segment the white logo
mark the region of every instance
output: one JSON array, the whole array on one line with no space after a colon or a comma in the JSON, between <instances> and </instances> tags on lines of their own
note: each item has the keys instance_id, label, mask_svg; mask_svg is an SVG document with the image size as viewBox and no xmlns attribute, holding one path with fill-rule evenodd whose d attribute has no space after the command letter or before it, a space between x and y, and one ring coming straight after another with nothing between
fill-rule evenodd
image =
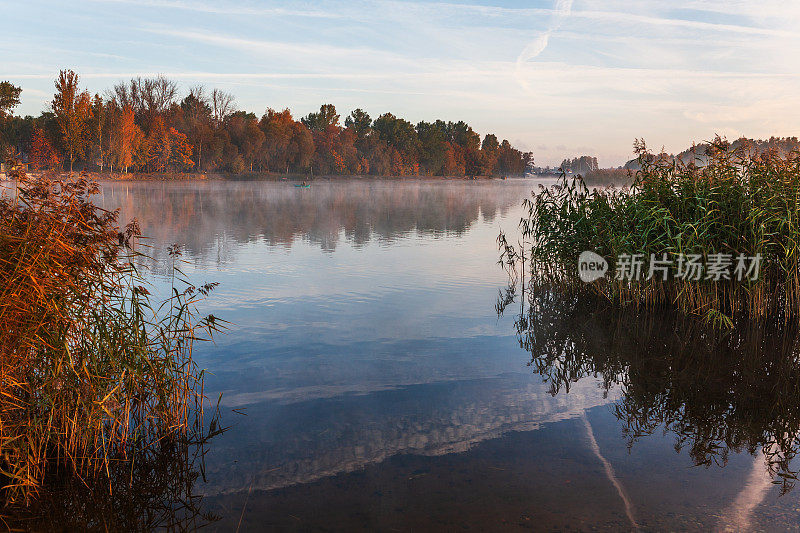
<instances>
[{"instance_id":1,"label":"white logo","mask_svg":"<svg viewBox=\"0 0 800 533\"><path fill-rule=\"evenodd\" d=\"M608 269L608 263L603 257L591 251L583 251L578 258L578 263L579 277L583 282L590 283L604 276Z\"/></svg>"}]
</instances>

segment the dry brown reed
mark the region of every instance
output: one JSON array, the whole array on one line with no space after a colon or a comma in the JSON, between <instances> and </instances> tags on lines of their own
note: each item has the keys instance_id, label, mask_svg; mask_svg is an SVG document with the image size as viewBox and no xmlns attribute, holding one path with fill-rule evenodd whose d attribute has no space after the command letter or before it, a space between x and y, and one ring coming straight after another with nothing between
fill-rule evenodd
<instances>
[{"instance_id":1,"label":"dry brown reed","mask_svg":"<svg viewBox=\"0 0 800 533\"><path fill-rule=\"evenodd\" d=\"M161 306L151 306L144 281L134 266L139 229L135 221L120 232L116 213L98 208L90 199L99 188L82 177L30 177L18 169L11 175L16 185L0 198L0 478L5 505L28 505L35 500L47 478L57 473L72 476L87 486L109 483L120 462L136 461L136 455L160 447L203 425L203 371L199 371L192 357L193 341L210 336L219 322L212 316L198 320L195 305L214 285L176 291Z\"/></svg>"}]
</instances>

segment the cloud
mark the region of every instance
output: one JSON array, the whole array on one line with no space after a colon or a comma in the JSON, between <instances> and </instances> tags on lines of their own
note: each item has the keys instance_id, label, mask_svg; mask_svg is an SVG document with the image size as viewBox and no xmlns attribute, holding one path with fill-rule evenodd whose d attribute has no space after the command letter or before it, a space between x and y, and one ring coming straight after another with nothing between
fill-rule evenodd
<instances>
[{"instance_id":1,"label":"cloud","mask_svg":"<svg viewBox=\"0 0 800 533\"><path fill-rule=\"evenodd\" d=\"M277 41L270 41L258 39L248 39L224 33L213 33L206 30L192 29L180 30L165 28L152 27L141 29L147 32L176 38L182 40L201 42L227 48L235 48L254 54L274 55L279 54L293 54L311 58L316 61L323 57L332 57L345 58L351 60L368 55L373 56L378 55L385 59L403 59L397 54L371 49L367 47L344 47L315 43L309 43Z\"/></svg>"},{"instance_id":2,"label":"cloud","mask_svg":"<svg viewBox=\"0 0 800 533\"><path fill-rule=\"evenodd\" d=\"M793 38L797 38L797 33L787 30L740 25L716 23L663 17L656 17L627 13L607 11L576 11L570 14L577 18L583 18L595 21L604 21L616 23L621 23L633 26L662 26L707 31L769 36L779 36Z\"/></svg>"},{"instance_id":3,"label":"cloud","mask_svg":"<svg viewBox=\"0 0 800 533\"><path fill-rule=\"evenodd\" d=\"M550 35L555 31L560 28L564 21L570 14L573 0L557 0L555 8L553 11L553 20L547 30L543 32L536 37L526 46L517 58L517 65L536 57L544 51L548 44Z\"/></svg>"},{"instance_id":4,"label":"cloud","mask_svg":"<svg viewBox=\"0 0 800 533\"><path fill-rule=\"evenodd\" d=\"M178 0L89 0L95 3L126 4L142 7L183 10L204 13L227 15L271 16L294 17L326 18L335 19L342 18L342 15L332 11L316 10L309 10L242 6L228 2L207 3L199 2L189 2Z\"/></svg>"},{"instance_id":5,"label":"cloud","mask_svg":"<svg viewBox=\"0 0 800 533\"><path fill-rule=\"evenodd\" d=\"M658 16L659 11L654 3L642 2L650 14L615 11L613 1L602 5L610 5L611 10L589 9L572 10L572 0L559 0L552 11L554 17L547 29L538 33L522 50L517 58L515 75L520 87L531 93L534 79L537 95L543 84L539 77L541 63L534 61L551 43L551 39L562 34L560 29L569 16L571 31L564 32L564 37L572 42L561 46L555 55L575 54L574 44L590 40L607 43L607 47L580 49L580 55L594 55L598 62L613 62L622 66L659 65L667 67L688 64L695 67L708 65L715 71L728 64L737 64L738 69L744 66L742 61L751 56L753 60L751 68L774 66L779 73L781 68L791 70L796 66L797 60L785 61L786 40L798 45L800 35L792 28L775 25L760 27L750 18L747 23L734 24ZM642 28L652 29L663 28L670 31L663 35L658 32L642 30ZM781 55L762 53L776 50L785 50ZM728 43L719 41L722 33ZM608 23L609 27L597 24ZM594 4L585 2L591 8ZM776 39L784 41L779 44Z\"/></svg>"}]
</instances>

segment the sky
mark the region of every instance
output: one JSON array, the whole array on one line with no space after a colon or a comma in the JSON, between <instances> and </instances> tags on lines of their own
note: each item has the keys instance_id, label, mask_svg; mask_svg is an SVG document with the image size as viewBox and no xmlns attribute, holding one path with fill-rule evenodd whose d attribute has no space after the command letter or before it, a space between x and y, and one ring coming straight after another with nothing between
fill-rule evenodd
<instances>
[{"instance_id":1,"label":"sky","mask_svg":"<svg viewBox=\"0 0 800 533\"><path fill-rule=\"evenodd\" d=\"M290 2L214 0L150 0L0 1L0 77L24 88L16 113L38 115L53 97L53 82L60 68L75 69L86 89L102 94L115 83L137 76L164 74L178 81L183 92L200 83L234 93L238 108L261 115L268 108L290 108L298 118L326 103L334 104L342 117L359 106L375 117L387 111L416 123L421 120L465 120L480 134L492 133L533 154L537 165L558 165L564 157L595 155L603 167L619 165L632 158L633 139L644 138L650 146L675 152L719 134L732 139L739 137L800 136L800 3L796 0L640 0L554 0L461 2L391 1Z\"/></svg>"}]
</instances>

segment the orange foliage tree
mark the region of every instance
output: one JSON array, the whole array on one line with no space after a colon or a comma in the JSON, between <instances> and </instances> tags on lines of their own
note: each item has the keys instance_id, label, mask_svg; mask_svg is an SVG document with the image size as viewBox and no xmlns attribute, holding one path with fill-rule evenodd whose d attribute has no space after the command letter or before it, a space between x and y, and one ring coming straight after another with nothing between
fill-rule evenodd
<instances>
[{"instance_id":1,"label":"orange foliage tree","mask_svg":"<svg viewBox=\"0 0 800 533\"><path fill-rule=\"evenodd\" d=\"M136 165L145 170L156 172L175 171L182 171L190 169L194 166L192 145L188 141L186 135L171 127L167 129L162 118L158 115L153 121L151 132L140 145L136 157Z\"/></svg>"},{"instance_id":2,"label":"orange foliage tree","mask_svg":"<svg viewBox=\"0 0 800 533\"><path fill-rule=\"evenodd\" d=\"M53 147L45 135L42 129L37 128L33 131L30 150L30 161L31 165L34 170L56 169L60 167L61 161Z\"/></svg>"},{"instance_id":3,"label":"orange foliage tree","mask_svg":"<svg viewBox=\"0 0 800 533\"><path fill-rule=\"evenodd\" d=\"M90 141L89 121L92 115L91 104L91 97L87 91L79 91L79 76L71 70L62 70L55 84L57 91L52 100L51 107L62 134L64 147L70 163L70 172L72 172L75 159L82 156L88 148Z\"/></svg>"},{"instance_id":4,"label":"orange foliage tree","mask_svg":"<svg viewBox=\"0 0 800 533\"><path fill-rule=\"evenodd\" d=\"M135 123L133 107L129 104L124 106L119 111L118 120L114 132L111 151L112 170L114 162L126 172L133 163L133 156L141 142L143 136L141 131Z\"/></svg>"}]
</instances>

